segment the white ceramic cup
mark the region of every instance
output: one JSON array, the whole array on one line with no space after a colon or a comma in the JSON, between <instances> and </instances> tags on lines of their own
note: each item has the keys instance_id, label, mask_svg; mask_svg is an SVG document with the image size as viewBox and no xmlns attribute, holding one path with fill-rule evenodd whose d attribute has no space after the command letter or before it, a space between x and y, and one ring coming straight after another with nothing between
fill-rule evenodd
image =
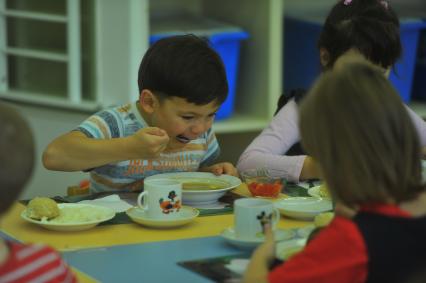
<instances>
[{"instance_id":1,"label":"white ceramic cup","mask_svg":"<svg viewBox=\"0 0 426 283\"><path fill-rule=\"evenodd\" d=\"M239 199L234 202L234 226L236 238L242 240L256 240L264 237L264 224L270 223L273 229L275 229L278 222L279 222L280 216L279 210L274 207L273 202L264 199L252 198L246 198L242 199Z\"/></svg>"},{"instance_id":2,"label":"white ceramic cup","mask_svg":"<svg viewBox=\"0 0 426 283\"><path fill-rule=\"evenodd\" d=\"M144 183L144 191L138 195L137 202L138 206L143 210L149 218L164 219L171 219L179 217L181 210L180 210L182 202L182 184L176 180L166 179L156 179L152 180L146 180Z\"/></svg>"}]
</instances>

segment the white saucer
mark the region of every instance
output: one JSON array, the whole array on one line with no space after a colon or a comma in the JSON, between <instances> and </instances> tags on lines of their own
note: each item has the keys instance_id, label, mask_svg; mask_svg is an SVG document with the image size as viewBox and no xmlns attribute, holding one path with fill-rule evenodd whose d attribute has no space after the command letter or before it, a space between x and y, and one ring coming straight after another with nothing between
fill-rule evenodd
<instances>
[{"instance_id":1,"label":"white saucer","mask_svg":"<svg viewBox=\"0 0 426 283\"><path fill-rule=\"evenodd\" d=\"M223 231L222 232L220 236L224 238L227 242L237 247L244 249L252 249L256 247L263 242L264 242L264 237L259 238L251 240L246 240L238 239L236 236L235 231L233 227L229 227ZM274 231L275 241L281 241L288 240L294 238L296 234L294 230L282 229L278 229Z\"/></svg>"},{"instance_id":2,"label":"white saucer","mask_svg":"<svg viewBox=\"0 0 426 283\"><path fill-rule=\"evenodd\" d=\"M160 228L168 228L180 226L184 225L190 222L196 218L199 214L198 210L194 208L186 206L181 206L181 212L177 218L169 219L155 219L151 218L146 215L145 211L137 207L134 207L126 211L126 214L136 223L151 227Z\"/></svg>"},{"instance_id":3,"label":"white saucer","mask_svg":"<svg viewBox=\"0 0 426 283\"><path fill-rule=\"evenodd\" d=\"M322 198L304 197L292 197L284 199L275 202L274 205L283 215L294 218L298 219L307 220L311 220L317 215L322 212L331 211L333 207L331 200Z\"/></svg>"}]
</instances>

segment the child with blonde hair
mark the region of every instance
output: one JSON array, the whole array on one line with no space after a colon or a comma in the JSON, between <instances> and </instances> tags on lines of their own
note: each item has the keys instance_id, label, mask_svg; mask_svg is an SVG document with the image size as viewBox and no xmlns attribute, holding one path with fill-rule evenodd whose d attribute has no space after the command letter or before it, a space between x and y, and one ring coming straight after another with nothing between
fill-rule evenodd
<instances>
[{"instance_id":1,"label":"child with blonde hair","mask_svg":"<svg viewBox=\"0 0 426 283\"><path fill-rule=\"evenodd\" d=\"M268 269L269 262L274 258L275 246L271 231L267 230L267 240L254 252L245 276L245 282L403 282L426 267L426 186L422 183L421 168L421 148L415 128L397 93L379 69L364 63L348 63L342 67L325 74L318 80L302 103L300 111L300 128L303 146L318 165L320 171L335 202L353 209L354 214L350 217L338 213L327 227L323 228L307 245L304 250L273 270Z\"/></svg>"}]
</instances>

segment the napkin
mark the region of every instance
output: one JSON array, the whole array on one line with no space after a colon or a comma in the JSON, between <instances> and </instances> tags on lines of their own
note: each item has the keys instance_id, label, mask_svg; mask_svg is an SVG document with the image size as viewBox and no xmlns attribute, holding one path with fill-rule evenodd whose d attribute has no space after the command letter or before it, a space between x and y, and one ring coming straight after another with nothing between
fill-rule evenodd
<instances>
[{"instance_id":1,"label":"napkin","mask_svg":"<svg viewBox=\"0 0 426 283\"><path fill-rule=\"evenodd\" d=\"M236 273L236 274L243 275L250 261L250 259L246 259L236 258L237 259L232 259L229 263L224 266L229 270Z\"/></svg>"},{"instance_id":2,"label":"napkin","mask_svg":"<svg viewBox=\"0 0 426 283\"><path fill-rule=\"evenodd\" d=\"M307 180L309 181L305 181L297 183L296 184L297 186L302 187L306 189L308 189L315 186L321 185L322 182L318 180Z\"/></svg>"},{"instance_id":3,"label":"napkin","mask_svg":"<svg viewBox=\"0 0 426 283\"><path fill-rule=\"evenodd\" d=\"M84 200L77 203L80 203L97 205L113 209L116 213L123 212L127 210L133 206L131 205L125 201L121 200L119 196L117 195L110 195L105 197L92 200Z\"/></svg>"}]
</instances>

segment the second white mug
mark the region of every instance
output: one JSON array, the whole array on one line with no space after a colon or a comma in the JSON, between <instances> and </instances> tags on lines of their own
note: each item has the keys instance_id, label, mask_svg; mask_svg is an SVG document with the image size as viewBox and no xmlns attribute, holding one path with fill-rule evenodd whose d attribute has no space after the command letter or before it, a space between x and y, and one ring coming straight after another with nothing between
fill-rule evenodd
<instances>
[{"instance_id":1,"label":"second white mug","mask_svg":"<svg viewBox=\"0 0 426 283\"><path fill-rule=\"evenodd\" d=\"M234 202L234 218L236 238L243 240L256 240L264 237L264 224L270 224L274 230L280 218L280 214L271 201L257 198L246 198L244 199L239 199Z\"/></svg>"}]
</instances>

